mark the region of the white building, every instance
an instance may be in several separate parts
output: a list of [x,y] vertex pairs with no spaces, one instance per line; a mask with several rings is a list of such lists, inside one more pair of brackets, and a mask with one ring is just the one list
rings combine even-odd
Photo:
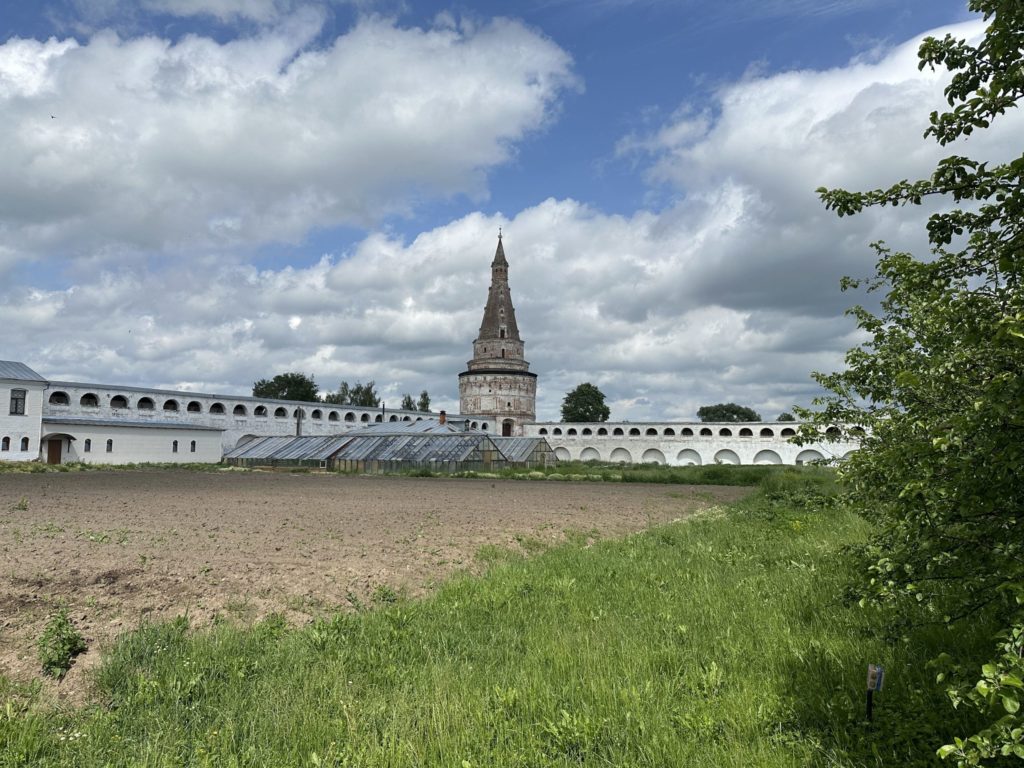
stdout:
[[0,460],[26,461],[38,458],[40,454],[41,419],[46,381],[26,365],[16,362],[0,361]]
[[[408,422],[437,418],[433,414],[262,398],[65,381],[48,381],[23,363],[0,361],[0,460],[119,464],[138,463],[218,463],[226,453],[254,437],[341,434],[364,426],[385,422]],[[801,446],[789,442],[799,425],[792,422],[706,424],[690,422],[639,423],[617,422],[585,423],[517,422],[516,429],[525,437],[545,437],[559,460],[571,460],[679,465],[724,464],[800,464],[845,457],[858,447],[858,434],[843,434],[835,427],[817,443]],[[505,424],[506,413],[449,418],[467,428],[497,434]]]
[[563,460],[666,464],[678,466],[713,464],[802,464],[845,458],[859,446],[860,433],[843,433],[838,427],[830,427],[820,441],[800,446],[790,442],[801,425],[795,422],[714,423],[688,422],[633,423],[629,422],[578,423],[547,422],[524,425],[524,435],[545,437],[554,449],[556,459]]
[[[262,398],[65,381],[48,381],[23,363],[0,361],[0,460],[121,464],[146,462],[219,463],[224,453],[252,437],[339,434],[371,423],[416,421],[437,416],[414,411],[392,410]],[[486,431],[493,431],[493,422],[477,419],[474,424]]]

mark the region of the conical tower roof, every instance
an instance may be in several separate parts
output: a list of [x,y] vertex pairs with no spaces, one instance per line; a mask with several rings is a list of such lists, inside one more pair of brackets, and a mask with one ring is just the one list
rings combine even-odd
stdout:
[[516,341],[521,341],[511,298],[508,280],[508,264],[503,247],[501,234],[499,234],[495,255],[491,265],[492,277],[478,339],[506,339]]

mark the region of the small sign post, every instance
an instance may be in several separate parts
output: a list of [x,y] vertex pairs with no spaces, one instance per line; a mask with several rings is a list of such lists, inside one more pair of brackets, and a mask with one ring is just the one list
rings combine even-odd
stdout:
[[868,721],[872,723],[873,717],[873,696],[876,691],[882,691],[884,684],[884,667],[873,664],[868,664],[867,683],[866,712]]

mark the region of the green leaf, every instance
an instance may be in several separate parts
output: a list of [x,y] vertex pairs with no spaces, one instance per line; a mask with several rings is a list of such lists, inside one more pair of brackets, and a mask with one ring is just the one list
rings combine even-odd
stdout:
[[1018,700],[1015,696],[1007,695],[1001,696],[1004,709],[1010,714],[1015,714],[1019,709],[1020,705]]
[[952,744],[948,744],[939,748],[936,753],[940,759],[945,759],[950,755],[957,751],[957,747]]

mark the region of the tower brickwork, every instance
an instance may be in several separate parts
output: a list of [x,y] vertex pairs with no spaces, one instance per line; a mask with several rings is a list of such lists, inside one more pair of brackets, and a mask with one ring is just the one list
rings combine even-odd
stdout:
[[491,282],[478,336],[473,343],[473,358],[467,364],[467,370],[459,374],[460,413],[493,417],[500,424],[503,436],[521,434],[521,424],[535,420],[537,374],[529,372],[529,364],[524,358],[525,346],[520,336],[508,281],[509,265],[504,252],[500,233],[496,253],[491,265]]

